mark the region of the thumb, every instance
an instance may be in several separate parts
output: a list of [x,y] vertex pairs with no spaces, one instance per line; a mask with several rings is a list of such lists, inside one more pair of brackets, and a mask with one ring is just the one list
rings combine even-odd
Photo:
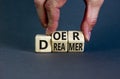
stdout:
[[91,32],[93,28],[96,23],[97,19],[101,6],[103,2],[102,1],[104,0],[99,0],[96,2],[93,0],[94,1],[90,0],[86,0],[86,6],[84,18],[82,22],[81,29],[84,35],[86,41],[89,41],[91,36]]

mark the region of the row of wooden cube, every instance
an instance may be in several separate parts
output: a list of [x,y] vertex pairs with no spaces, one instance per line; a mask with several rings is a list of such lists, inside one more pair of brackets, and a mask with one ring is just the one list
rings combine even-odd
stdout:
[[49,36],[37,34],[35,38],[35,51],[38,52],[42,52],[40,53],[45,52],[83,52],[84,50],[84,37],[82,32],[80,31],[57,31],[53,33],[52,32],[52,36]]

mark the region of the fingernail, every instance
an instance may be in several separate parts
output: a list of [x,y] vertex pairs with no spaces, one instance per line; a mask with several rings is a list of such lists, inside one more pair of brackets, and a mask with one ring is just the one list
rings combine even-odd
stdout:
[[47,28],[47,24],[42,24],[43,28],[47,29],[45,28]]
[[90,41],[91,33],[92,32],[88,32],[87,37],[87,41]]
[[49,35],[49,31],[47,27],[46,31],[46,35]]
[[47,28],[47,24],[44,24],[44,27]]
[[48,27],[46,30],[46,35],[51,35],[52,34],[51,29],[50,31]]

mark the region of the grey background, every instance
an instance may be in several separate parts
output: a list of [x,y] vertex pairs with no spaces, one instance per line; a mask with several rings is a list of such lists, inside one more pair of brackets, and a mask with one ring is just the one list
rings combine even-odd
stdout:
[[[119,19],[120,17],[120,9],[119,0],[105,0],[105,1],[101,9],[97,24],[96,24],[94,29],[93,30],[91,40],[88,44],[87,42],[85,48],[85,53],[81,54],[77,53],[58,53],[38,54],[34,53],[34,36],[39,33],[43,35],[46,31],[42,28],[37,15],[34,4],[33,0],[0,0],[0,79],[34,79],[32,78],[39,79],[72,79],[120,79],[119,73],[120,73],[120,40],[120,23]],[[79,30],[79,27],[83,17],[85,6],[83,1],[81,0],[68,0],[68,1],[65,5],[61,10],[61,16],[58,30]]]

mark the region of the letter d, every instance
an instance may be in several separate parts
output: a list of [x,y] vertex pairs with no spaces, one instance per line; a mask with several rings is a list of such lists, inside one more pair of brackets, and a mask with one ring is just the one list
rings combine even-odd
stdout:
[[48,44],[46,40],[39,40],[40,42],[40,49],[46,49],[48,46]]

